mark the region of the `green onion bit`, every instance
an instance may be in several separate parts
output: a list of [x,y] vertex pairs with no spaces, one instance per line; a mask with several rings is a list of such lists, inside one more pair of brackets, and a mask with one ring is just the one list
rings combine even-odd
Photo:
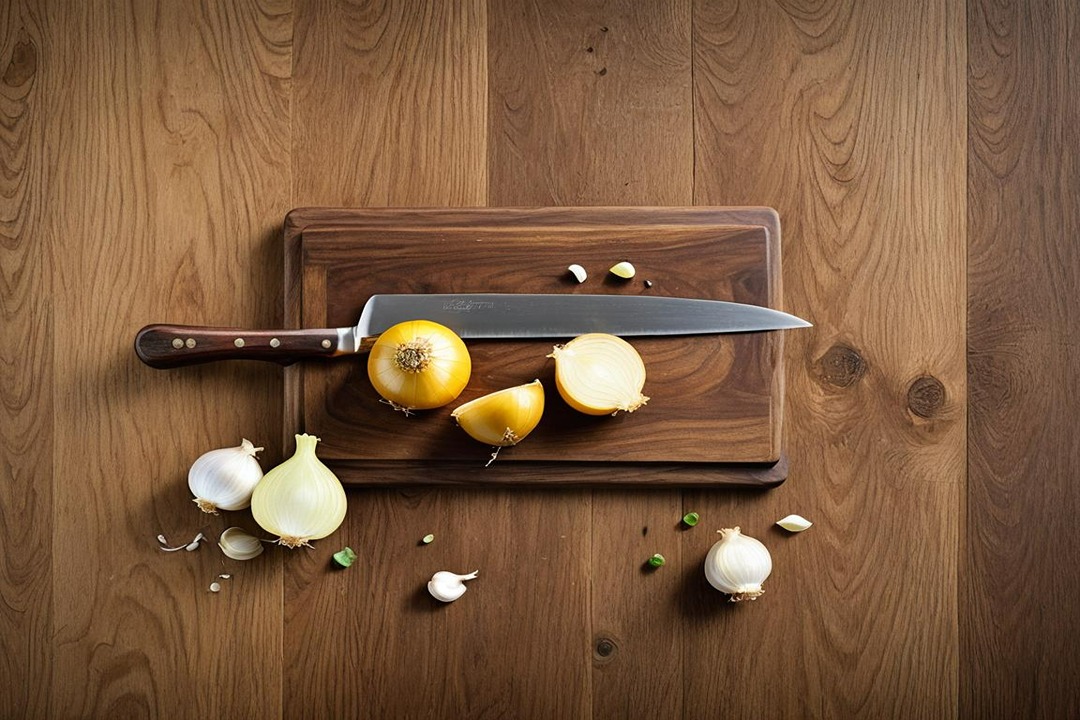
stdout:
[[332,556],[335,563],[344,568],[350,567],[357,558],[357,554],[349,547],[346,547]]

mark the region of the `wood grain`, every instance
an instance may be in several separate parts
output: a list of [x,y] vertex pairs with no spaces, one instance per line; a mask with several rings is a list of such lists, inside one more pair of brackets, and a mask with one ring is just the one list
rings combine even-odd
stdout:
[[[162,553],[155,538],[161,532],[172,542],[188,542],[200,530],[212,539],[229,524],[251,523],[240,515],[204,516],[192,506],[185,483],[186,470],[200,453],[250,437],[275,457],[281,384],[275,371],[223,366],[163,374],[140,365],[132,349],[134,332],[151,321],[262,325],[273,321],[282,263],[274,249],[280,216],[288,209],[289,3],[140,3],[130,5],[61,3],[50,6],[40,65],[51,80],[46,141],[56,166],[47,232],[53,276],[54,402],[57,419],[54,450],[52,682],[49,715],[59,717],[248,717],[280,714],[281,665],[270,662],[252,674],[250,664],[279,655],[281,642],[280,565],[273,556],[247,566],[223,559],[212,543],[196,553]],[[208,585],[221,572],[234,576],[218,596],[207,591]]]
[[332,3],[328,0],[302,0],[296,4],[293,104],[293,207],[312,205],[355,207],[398,205],[466,206],[483,205],[488,177],[484,167],[486,151],[486,4],[472,0],[450,3],[425,0]]
[[52,543],[51,520],[53,496],[52,460],[54,439],[52,340],[48,329],[53,317],[46,202],[50,166],[45,134],[50,79],[42,62],[43,36],[40,16],[32,3],[8,3],[0,13],[0,129],[3,151],[0,155],[0,409],[0,615],[0,717],[45,718],[54,659],[50,636],[52,625]]
[[[727,607],[697,578],[687,581],[687,631],[703,658],[686,646],[684,713],[698,717],[719,706],[731,717],[948,717],[956,713],[958,688],[956,561],[965,454],[963,101],[963,20],[960,6],[929,3],[697,3],[694,16],[697,163],[695,202],[765,200],[779,211],[784,228],[784,284],[787,309],[816,323],[812,331],[787,336],[787,444],[793,462],[788,483],[767,495],[686,495],[685,501],[702,515],[701,530],[736,525],[773,548],[774,572],[763,598],[745,607]],[[786,537],[771,524],[792,511],[810,518],[816,525],[803,535]],[[697,532],[684,534],[683,557],[701,560],[714,538]],[[750,134],[748,118],[770,118]],[[790,690],[775,691],[778,676]]]
[[[500,0],[489,7],[489,206],[553,205],[690,205],[693,198],[693,118],[691,68],[691,7],[689,2],[527,2]],[[592,525],[587,551],[588,633],[579,640],[587,649],[591,673],[581,673],[586,717],[679,717],[682,680],[681,619],[663,604],[673,596],[680,559],[670,537],[682,501],[679,491],[650,492],[648,496],[597,491],[580,498]],[[672,556],[672,565],[654,574],[641,573],[642,563],[656,551]],[[565,607],[574,598],[553,588],[552,599]],[[642,536],[647,523],[664,543]],[[536,504],[531,513],[547,514],[546,505]]]
[[1080,263],[1076,240],[1080,217],[1076,188],[1080,186],[1080,133],[1077,129],[1080,9],[1068,2],[1001,4],[978,1],[968,3],[968,188],[968,343],[970,398],[970,445],[966,524],[962,554],[961,717],[1074,717],[1080,715],[1080,695],[1075,680],[1080,673],[1075,647],[1080,637],[1080,611],[1074,602],[1080,583],[1072,569],[1080,565],[1080,552],[1070,539],[1072,520],[1080,510],[1080,450],[1075,431],[1075,409],[1080,403],[1080,373],[1077,357]]
[[[587,564],[578,540],[586,533],[588,516],[575,494],[560,496],[547,516],[535,512],[539,496],[515,491],[473,493],[457,490],[349,492],[349,513],[342,527],[313,552],[287,556],[284,644],[290,654],[285,670],[286,717],[509,717],[527,711],[535,717],[577,717],[588,700],[578,682],[587,664],[587,648],[578,640],[584,636]],[[486,4],[418,2],[350,5],[303,3],[298,6],[294,133],[295,205],[483,206],[486,199]],[[427,594],[425,584],[436,570],[470,571],[481,571],[464,601],[442,607]],[[348,543],[367,560],[344,574],[329,574],[328,555]],[[422,548],[418,540],[428,533],[436,534],[436,543]],[[294,323],[304,309],[291,301],[288,310]],[[302,224],[302,213],[292,214],[288,226]],[[566,604],[547,602],[552,595],[568,598]],[[291,278],[300,277],[289,260]]]
[[497,0],[489,6],[489,144],[490,204],[504,206],[555,205],[683,205],[692,195],[693,144],[690,57],[691,18],[689,1],[600,2]]
[[[357,0],[91,3],[15,0],[0,5],[0,717],[660,717],[999,717],[1070,717],[1080,714],[1074,647],[1080,631],[1070,519],[1077,514],[1076,371],[1077,94],[1079,14],[1071,2],[775,2],[389,2]],[[294,206],[686,205],[774,205],[783,217],[784,307],[817,324],[786,343],[788,481],[776,490],[351,490],[347,524],[310,554],[269,550],[252,563],[223,562],[211,545],[195,553],[160,553],[154,535],[179,542],[235,524],[255,529],[249,514],[193,515],[183,476],[197,453],[249,436],[266,447],[265,467],[293,449],[281,436],[283,384],[277,367],[248,364],[158,372],[139,365],[130,342],[147,322],[275,327],[301,309],[283,306],[280,220]],[[734,607],[703,583],[701,563],[717,528],[736,524],[769,544],[776,566],[761,600]],[[436,606],[421,589],[432,571],[481,570],[462,602]],[[816,522],[808,532],[790,537],[771,524],[793,510]],[[348,571],[331,572],[327,556],[350,543],[364,559]],[[676,526],[687,509],[703,515],[693,531]],[[668,557],[660,571],[642,571],[654,551]],[[231,574],[218,595],[205,590],[217,574]]]

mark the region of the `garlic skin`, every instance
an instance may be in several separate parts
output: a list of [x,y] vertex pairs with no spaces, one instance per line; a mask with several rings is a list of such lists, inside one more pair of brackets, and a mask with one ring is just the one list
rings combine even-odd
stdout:
[[300,433],[296,437],[296,450],[293,456],[267,473],[263,480],[257,485],[251,501],[252,518],[267,532],[279,537],[279,543],[290,548],[310,545],[310,541],[323,538],[334,532],[343,522],[347,509],[346,494],[337,476],[317,458],[315,451],[318,437]]
[[188,475],[189,488],[195,497],[194,501],[203,512],[215,514],[220,510],[232,511],[247,508],[250,504],[253,491],[264,475],[255,454],[264,449],[243,438],[241,446],[213,450],[201,455],[190,468]]
[[447,603],[455,601],[463,595],[467,589],[464,581],[476,578],[478,574],[478,570],[466,575],[461,575],[446,571],[436,572],[427,585],[428,592],[437,600]]
[[705,574],[708,581],[714,588],[731,596],[730,601],[754,600],[764,592],[762,585],[771,573],[772,561],[769,551],[760,541],[742,534],[738,526],[733,528],[720,530],[721,539],[712,546],[707,555],[705,562]]
[[230,527],[221,534],[218,544],[223,553],[228,557],[235,560],[246,561],[258,556],[263,552],[263,543],[257,538],[238,527]]
[[813,523],[806,519],[796,514],[791,514],[776,522],[777,525],[790,532],[794,533],[801,532],[811,527]]

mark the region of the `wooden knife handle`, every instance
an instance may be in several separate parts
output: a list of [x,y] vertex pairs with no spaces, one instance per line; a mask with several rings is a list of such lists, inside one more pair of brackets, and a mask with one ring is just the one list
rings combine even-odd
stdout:
[[149,366],[163,369],[221,360],[244,359],[276,362],[285,365],[307,358],[324,358],[342,354],[338,349],[338,335],[336,329],[261,330],[156,324],[143,327],[135,338],[135,349],[139,358]]

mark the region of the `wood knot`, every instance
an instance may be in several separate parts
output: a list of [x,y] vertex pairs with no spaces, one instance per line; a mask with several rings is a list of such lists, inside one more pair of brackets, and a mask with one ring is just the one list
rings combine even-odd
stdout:
[[824,382],[835,387],[844,388],[851,386],[862,378],[867,370],[867,363],[859,353],[854,349],[845,345],[838,344],[831,347],[817,362],[816,367],[819,378]]
[[614,656],[618,649],[617,643],[612,638],[602,637],[597,639],[594,648],[594,655],[597,660],[608,660]]
[[37,69],[37,51],[35,46],[32,42],[23,40],[15,44],[11,60],[3,76],[3,82],[10,87],[20,87],[33,77]]
[[913,381],[908,390],[907,399],[909,410],[917,416],[928,419],[934,417],[944,405],[946,400],[946,393],[944,385],[936,378],[931,376],[921,376]]

